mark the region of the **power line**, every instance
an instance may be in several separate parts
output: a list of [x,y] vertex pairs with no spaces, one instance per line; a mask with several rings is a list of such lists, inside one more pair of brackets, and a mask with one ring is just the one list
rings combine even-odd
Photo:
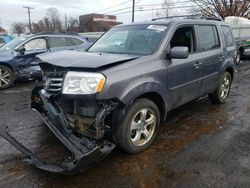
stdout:
[[[162,3],[158,3],[156,4],[147,4],[135,5],[135,7],[149,7],[153,8],[155,6],[162,6]],[[131,7],[126,7],[122,8],[106,12],[102,13],[105,14],[115,14],[117,12],[124,10],[131,9]],[[173,7],[177,4],[190,3],[194,3],[189,0],[188,1],[184,1],[180,2],[170,3],[170,7]]]
[[99,10],[98,12],[104,12],[110,9],[112,9],[119,6],[126,4],[129,2],[130,2],[130,0],[126,0],[128,1],[125,1],[121,3],[115,5],[104,9]]
[[[172,9],[181,8],[186,8],[184,9],[189,8],[197,7],[197,5],[188,5],[186,6],[176,7],[172,7]],[[152,11],[152,8],[146,8],[148,9],[139,10],[135,10],[135,12],[141,12],[148,11]],[[123,12],[118,13],[115,15],[119,15],[126,14],[130,13],[130,11],[125,11]],[[164,10],[168,8],[166,8],[156,8],[153,10]]]
[[133,0],[132,7],[132,24],[134,22],[134,18],[135,8],[135,0]]
[[35,9],[33,7],[23,6],[24,9],[25,7],[28,11],[27,14],[28,12],[29,26],[30,33],[32,33],[31,23],[30,12],[31,14],[30,9]]

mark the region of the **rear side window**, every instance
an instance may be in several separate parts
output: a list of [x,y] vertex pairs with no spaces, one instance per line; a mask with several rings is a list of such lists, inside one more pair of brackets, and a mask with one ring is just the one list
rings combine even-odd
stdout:
[[67,44],[66,38],[64,37],[50,37],[49,40],[49,44],[50,48],[54,48],[63,47],[69,46]]
[[200,49],[201,51],[205,51],[215,49],[220,47],[219,39],[217,29],[215,26],[209,25],[199,25],[198,29],[199,35]]
[[234,46],[234,42],[231,30],[230,29],[228,26],[222,26],[222,30],[225,40],[227,48],[228,47]]
[[67,37],[66,39],[67,41],[68,46],[78,46],[83,45],[86,43],[84,41],[80,40],[81,39]]

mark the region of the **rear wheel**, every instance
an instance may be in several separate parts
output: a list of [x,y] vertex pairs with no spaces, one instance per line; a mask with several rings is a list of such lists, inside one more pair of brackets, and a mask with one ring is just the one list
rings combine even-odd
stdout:
[[222,78],[218,87],[217,88],[214,93],[210,94],[209,95],[210,100],[215,103],[218,104],[224,103],[226,100],[230,92],[232,82],[232,78],[229,72],[225,72]]
[[142,151],[149,147],[156,137],[157,131],[160,121],[160,115],[158,107],[151,101],[147,99],[138,99],[129,107],[124,116],[122,122],[117,129],[116,137],[120,148],[124,150],[129,153],[137,153]]
[[5,66],[0,65],[0,89],[4,89],[9,87],[13,84],[14,80],[14,75],[11,69]]
[[239,64],[241,59],[243,55],[243,52],[240,50],[239,50],[236,55],[236,65],[238,65]]

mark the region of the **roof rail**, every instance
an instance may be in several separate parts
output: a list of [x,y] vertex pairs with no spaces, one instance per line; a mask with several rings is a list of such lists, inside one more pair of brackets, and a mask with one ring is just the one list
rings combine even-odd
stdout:
[[203,15],[198,14],[196,15],[181,15],[177,16],[163,17],[152,19],[152,21],[155,21],[165,19],[181,18],[188,19],[205,19],[209,20],[222,21],[220,18],[214,17],[203,16]]
[[72,32],[39,32],[34,34],[38,35],[80,35],[78,33]]

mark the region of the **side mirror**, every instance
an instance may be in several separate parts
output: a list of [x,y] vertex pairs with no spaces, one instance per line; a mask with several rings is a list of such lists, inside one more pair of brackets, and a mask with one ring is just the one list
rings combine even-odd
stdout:
[[26,48],[23,47],[19,49],[20,56],[21,55],[25,55]]
[[176,59],[184,59],[188,58],[188,56],[189,52],[188,47],[180,46],[176,47],[173,47],[170,52],[170,57]]
[[15,51],[19,53],[19,55],[25,55],[26,48],[22,47],[20,48],[13,51]]

